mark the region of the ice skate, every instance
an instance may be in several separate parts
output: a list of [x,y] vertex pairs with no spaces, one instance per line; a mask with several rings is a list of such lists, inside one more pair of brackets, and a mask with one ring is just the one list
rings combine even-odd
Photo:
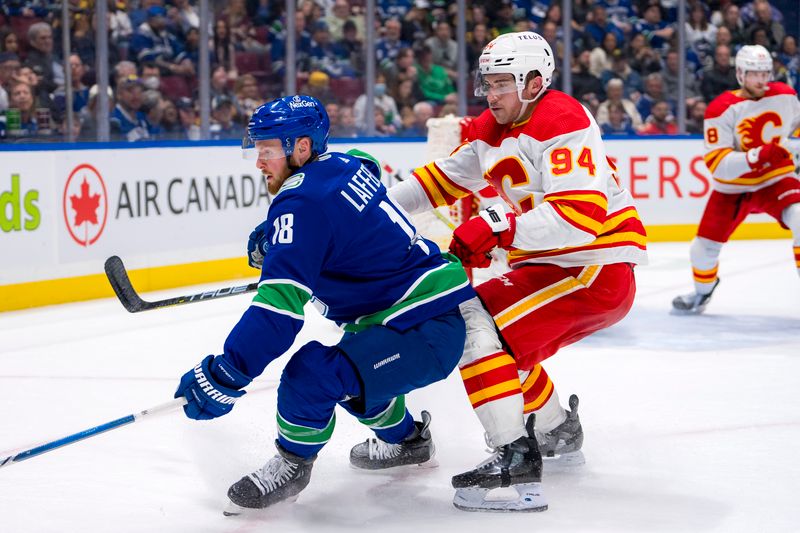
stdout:
[[566,420],[549,432],[543,433],[535,431],[535,435],[544,463],[544,468],[548,471],[554,468],[579,466],[585,464],[585,458],[581,450],[584,436],[577,409],[579,404],[579,398],[573,394],[569,399],[570,412],[568,410]]
[[674,312],[677,314],[687,315],[692,314],[701,314],[705,309],[710,300],[713,293],[719,283],[719,279],[718,277],[708,294],[704,294],[692,293],[676,297],[672,302]]
[[278,453],[272,458],[260,469],[244,477],[229,488],[228,492],[229,502],[223,514],[227,516],[236,515],[256,509],[262,509],[282,501],[294,501],[299,493],[308,485],[315,456],[305,459],[289,452],[276,443],[278,447]]
[[452,477],[452,484],[456,491],[453,502],[456,508],[467,511],[520,512],[534,512],[546,510],[548,506],[541,490],[542,458],[535,438],[531,437],[533,430],[534,415],[530,415],[527,425],[528,436],[523,436],[511,443],[496,448],[492,456],[472,470]]
[[385,442],[375,437],[369,439],[351,448],[350,459],[351,465],[356,468],[368,470],[381,470],[394,467],[408,465],[435,466],[435,447],[432,440],[429,427],[431,420],[430,414],[426,411],[421,411],[422,422],[415,421],[416,430],[412,435],[400,443],[394,444]]

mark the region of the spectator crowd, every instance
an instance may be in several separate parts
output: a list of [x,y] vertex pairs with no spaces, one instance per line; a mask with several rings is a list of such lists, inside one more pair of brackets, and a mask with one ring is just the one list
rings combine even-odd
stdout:
[[[252,110],[284,92],[286,40],[293,37],[295,44],[298,92],[316,96],[327,106],[334,138],[363,136],[373,120],[377,137],[425,137],[427,118],[455,113],[458,46],[454,34],[458,3],[441,0],[377,0],[375,114],[366,117],[364,0],[299,0],[295,18],[295,35],[287,36],[284,3],[274,0],[209,0],[213,17],[210,26],[211,139],[241,138]],[[572,0],[572,93],[592,112],[606,135],[677,134],[679,66],[677,0]],[[97,99],[94,0],[70,0],[70,55],[64,59],[62,44],[61,2],[42,0],[4,0],[0,5],[0,141],[97,139]],[[108,0],[109,111],[111,140],[199,139],[198,75],[200,20],[197,0]],[[800,56],[795,35],[787,34],[784,17],[797,16],[789,4],[797,0],[687,0],[686,28],[686,122],[688,133],[701,133],[706,104],[724,91],[738,88],[733,61],[736,51],[745,44],[761,44],[773,53],[775,78],[800,90]],[[557,58],[552,88],[561,89],[564,44],[562,6],[559,0],[468,0],[466,54],[470,70],[468,93],[469,114],[478,114],[486,107],[482,99],[471,96],[473,73],[483,46],[500,33],[530,30],[540,33],[550,44]],[[73,130],[67,132],[66,69],[71,73]]]

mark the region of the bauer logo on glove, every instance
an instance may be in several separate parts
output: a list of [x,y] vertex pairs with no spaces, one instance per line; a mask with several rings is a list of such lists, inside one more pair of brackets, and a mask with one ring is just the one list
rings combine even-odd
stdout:
[[455,230],[449,247],[450,251],[460,259],[465,267],[487,268],[491,263],[491,257],[487,254],[495,247],[510,247],[513,241],[516,227],[516,217],[511,213],[507,213],[505,204],[495,204],[480,212],[479,216],[464,223]]

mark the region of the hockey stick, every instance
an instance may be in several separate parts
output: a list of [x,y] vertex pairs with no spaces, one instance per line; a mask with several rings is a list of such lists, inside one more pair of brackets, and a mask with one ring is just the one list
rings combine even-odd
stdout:
[[42,454],[59,448],[97,435],[140,420],[146,416],[172,411],[186,404],[187,400],[184,396],[137,413],[126,416],[79,432],[38,446],[4,458],[0,458],[0,468],[38,456]]
[[118,298],[127,311],[133,313],[171,306],[180,305],[221,298],[258,290],[258,283],[254,282],[246,285],[228,287],[155,301],[145,301],[138,294],[132,285],[122,260],[117,256],[111,256],[105,262],[104,269],[109,282]]

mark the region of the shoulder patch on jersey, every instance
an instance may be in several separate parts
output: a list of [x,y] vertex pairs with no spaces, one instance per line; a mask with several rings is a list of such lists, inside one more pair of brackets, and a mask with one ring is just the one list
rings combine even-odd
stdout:
[[560,91],[548,89],[539,102],[530,119],[521,126],[523,133],[539,141],[544,141],[562,135],[587,128],[591,122],[584,107],[574,98]]
[[317,161],[324,161],[328,159],[333,155],[329,153],[326,154],[324,154],[317,157]]
[[792,87],[782,82],[770,82],[768,85],[768,90],[765,96],[790,95],[796,95],[797,93]]
[[279,190],[277,194],[289,190],[299,187],[302,183],[304,181],[305,175],[304,173],[299,173],[289,177],[283,184]]
[[726,91],[711,101],[706,110],[704,118],[709,119],[715,118],[720,116],[731,106],[746,99],[738,95],[738,91]]

